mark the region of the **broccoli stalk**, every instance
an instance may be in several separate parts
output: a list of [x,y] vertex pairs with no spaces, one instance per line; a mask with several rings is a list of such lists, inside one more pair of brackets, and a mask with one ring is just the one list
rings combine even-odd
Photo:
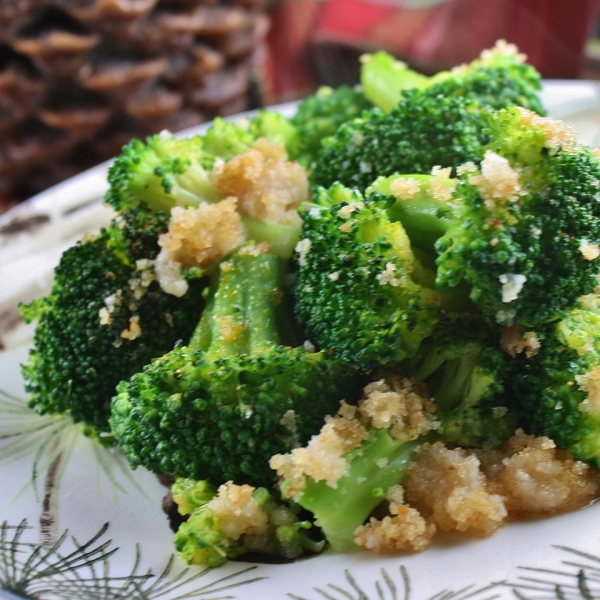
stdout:
[[[307,478],[302,494],[297,498],[297,502],[304,508],[311,511],[331,548],[337,552],[344,552],[354,548],[354,532],[385,499],[386,492],[391,487],[402,483],[415,448],[424,440],[394,439],[386,429],[374,429],[358,449],[353,450],[345,456],[349,466],[344,476],[336,482],[336,488],[332,487],[324,481],[317,481]],[[283,485],[283,493],[290,486]]]
[[304,442],[319,429],[326,414],[334,413],[341,399],[351,397],[357,381],[354,370],[323,352],[312,352],[304,348],[283,345],[293,327],[284,310],[282,279],[285,275],[280,262],[274,255],[259,253],[255,246],[243,249],[221,264],[206,302],[206,307],[189,345],[175,348],[120,385],[112,406],[112,426],[115,437],[133,466],[143,465],[155,473],[167,472],[197,479],[206,479],[217,485],[227,481],[270,486],[274,477],[268,466],[270,456]]

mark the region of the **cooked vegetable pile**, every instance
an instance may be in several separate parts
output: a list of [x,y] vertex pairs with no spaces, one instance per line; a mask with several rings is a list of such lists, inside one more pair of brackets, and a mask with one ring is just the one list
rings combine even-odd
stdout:
[[119,446],[132,465],[175,478],[172,495],[184,520],[174,538],[179,555],[190,563],[219,566],[229,559],[267,555],[284,561],[324,550],[345,551],[360,547],[383,553],[427,548],[438,530],[489,535],[508,520],[530,515],[547,516],[584,506],[599,494],[600,436],[600,166],[597,153],[579,145],[571,127],[544,115],[539,75],[511,45],[501,42],[470,64],[426,78],[381,52],[363,58],[360,87],[324,88],[302,102],[292,119],[267,110],[238,122],[217,121],[205,134],[181,140],[166,132],[128,144],[110,169],[107,202],[116,210],[113,222],[96,236],[88,236],[63,254],[50,295],[21,308],[26,319],[37,322],[34,345],[23,371],[32,406],[41,413],[65,413],[103,443]]

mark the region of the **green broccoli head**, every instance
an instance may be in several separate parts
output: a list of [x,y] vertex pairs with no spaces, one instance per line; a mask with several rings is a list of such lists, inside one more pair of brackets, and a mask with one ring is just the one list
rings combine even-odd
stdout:
[[182,139],[178,139],[166,131],[147,138],[145,142],[135,139],[125,146],[109,170],[108,175],[109,189],[105,197],[106,202],[119,212],[127,211],[143,203],[152,209],[168,212],[173,206],[195,206],[204,202],[216,202],[219,198],[212,184],[206,164],[207,157],[203,149],[202,139],[198,136]]
[[226,161],[247,150],[255,144],[258,139],[264,139],[272,143],[282,146],[290,156],[296,154],[299,141],[297,129],[292,122],[281,114],[273,111],[264,110],[259,112],[252,118],[233,121],[217,118],[205,134],[201,136],[203,149],[206,155],[205,164],[212,166],[214,160],[218,158]]
[[524,415],[528,428],[535,434],[548,436],[555,441],[558,447],[571,450],[576,458],[600,465],[600,412],[598,391],[600,387],[600,301],[596,295],[586,295],[556,323],[537,332],[540,343],[540,350],[533,357],[520,357],[515,366],[515,393],[524,407]]
[[455,167],[467,161],[479,161],[483,155],[483,145],[489,140],[485,131],[489,109],[483,108],[473,96],[443,96],[424,90],[406,90],[399,105],[388,114],[383,114],[377,109],[366,112],[360,117],[346,123],[339,128],[334,136],[323,140],[311,177],[316,185],[327,187],[338,181],[343,184],[364,191],[378,176],[388,176],[394,173],[429,173],[434,166]]
[[[299,519],[297,507],[293,507],[265,488],[255,488],[249,485],[239,485],[229,481],[209,496],[202,493],[203,499],[191,510],[179,506],[181,513],[190,515],[176,532],[174,540],[179,556],[188,563],[216,567],[223,565],[230,559],[235,559],[245,555],[257,553],[283,560],[293,560],[307,553],[320,552],[324,545],[324,541],[315,541],[309,537],[307,529],[312,527],[310,523]],[[179,478],[173,486],[173,497],[179,505],[178,495],[181,488],[206,490],[206,482]]]
[[167,472],[220,484],[229,480],[256,485],[269,485],[274,477],[268,466],[270,456],[304,442],[319,428],[325,415],[335,412],[340,400],[353,394],[357,377],[351,368],[324,352],[281,345],[281,331],[290,329],[290,324],[280,313],[282,290],[282,271],[276,257],[258,252],[251,246],[223,262],[198,327],[189,345],[175,348],[120,385],[113,401],[111,422],[114,435],[133,466],[143,465],[155,473]]
[[419,74],[384,52],[378,52],[366,57],[361,68],[361,81],[367,97],[377,106],[385,112],[390,112],[404,96],[408,89],[423,89],[435,95],[454,96],[472,95],[481,105],[494,109],[498,109],[513,105],[523,106],[541,114],[545,114],[545,110],[540,98],[541,83],[540,75],[534,67],[526,63],[526,57],[518,52],[514,45],[499,41],[494,48],[483,51],[479,57],[468,64],[456,68],[451,71],[442,71],[430,77]]
[[401,223],[391,219],[388,210],[392,205],[389,197],[375,192],[366,197],[339,184],[334,184],[331,188],[319,190],[314,204],[305,208],[302,238],[297,247],[295,295],[297,316],[311,341],[345,360],[353,361],[367,369],[396,363],[414,354],[424,338],[431,334],[442,315],[440,295],[433,289],[433,275],[415,255]]
[[372,108],[372,104],[367,100],[360,89],[348,86],[341,86],[334,89],[327,87],[320,87],[315,94],[308,97],[300,103],[295,114],[291,120],[298,133],[298,145],[297,152],[291,156],[306,165],[310,167],[316,158],[323,139],[334,134],[339,126],[361,115],[362,111]]
[[461,200],[452,207],[456,218],[437,242],[437,283],[440,288],[451,287],[464,280],[472,287],[471,296],[488,322],[534,328],[542,323],[554,320],[581,295],[589,293],[597,284],[597,275],[600,269],[596,242],[600,237],[600,207],[596,199],[600,184],[600,164],[588,150],[574,146],[574,134],[563,124],[514,107],[499,112],[495,119],[492,140],[479,166],[465,165],[454,195]]
[[193,331],[189,315],[199,315],[203,281],[192,282],[185,297],[177,298],[162,291],[154,279],[151,261],[158,253],[157,235],[166,229],[167,220],[165,214],[137,211],[118,218],[94,239],[84,240],[65,251],[55,271],[55,280],[49,295],[22,309],[27,321],[37,321],[34,337],[34,346],[22,370],[31,405],[42,414],[68,413],[75,422],[83,422],[90,432],[107,432],[111,399],[120,380],[128,378],[151,360],[169,350],[179,340],[187,340]]

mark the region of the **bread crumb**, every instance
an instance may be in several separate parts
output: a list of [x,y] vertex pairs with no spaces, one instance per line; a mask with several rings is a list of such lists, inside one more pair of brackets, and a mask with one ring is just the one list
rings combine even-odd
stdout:
[[515,326],[509,326],[504,329],[501,335],[500,344],[501,349],[508,354],[513,357],[518,355],[524,353],[527,358],[531,358],[537,354],[541,346],[541,343],[537,334],[534,330],[522,333],[519,327]]
[[171,216],[168,231],[159,237],[159,244],[169,255],[171,259],[187,267],[195,266],[205,268],[218,260],[245,241],[245,234],[237,208],[237,199],[230,197],[215,204],[202,204],[194,208],[174,207],[171,211]]
[[538,130],[542,132],[546,138],[545,147],[549,149],[552,155],[560,150],[567,152],[571,152],[576,148],[577,138],[577,134],[574,127],[562,121],[548,117],[543,117],[532,111],[519,106],[521,117],[521,121],[524,125]]
[[254,147],[228,161],[215,179],[215,187],[221,196],[235,196],[238,200],[239,211],[243,214],[271,224],[282,224],[297,225],[301,220],[296,209],[303,202],[308,200],[309,192],[308,176],[306,171],[299,163],[287,161],[285,151],[282,147],[260,139]]
[[421,514],[430,515],[433,522],[441,529],[447,531],[471,532],[483,535],[489,535],[498,529],[505,521],[507,514],[501,495],[487,492],[485,479],[480,469],[479,459],[463,449],[448,449],[440,442],[424,445],[416,451],[414,462],[409,467],[405,483],[406,497],[410,504],[418,509]]
[[576,376],[575,379],[580,387],[587,395],[585,399],[580,405],[579,407],[582,412],[589,414],[600,415],[600,366],[599,366],[584,374]]
[[499,39],[492,48],[483,50],[480,55],[481,61],[486,61],[492,59],[497,55],[512,57],[518,62],[525,63],[527,59],[527,55],[519,51],[518,47],[514,44],[510,43],[503,39]]
[[519,173],[512,167],[507,159],[490,150],[486,150],[485,154],[480,166],[480,172],[475,172],[467,171],[467,180],[470,184],[475,186],[484,200],[489,210],[493,210],[497,203],[503,203],[514,202],[519,196],[522,190],[519,178]]
[[312,244],[311,239],[305,238],[298,241],[295,247],[295,250],[298,255],[298,262],[299,266],[306,266],[307,264],[306,258]]
[[139,321],[139,315],[133,315],[129,320],[129,327],[121,332],[120,337],[127,340],[132,341],[140,337],[142,333]]
[[391,514],[379,519],[371,517],[367,524],[358,527],[354,534],[354,541],[360,547],[379,553],[386,553],[411,550],[420,552],[429,546],[436,531],[436,525],[427,522],[416,509],[401,503],[392,502],[389,509]]
[[586,239],[580,241],[579,249],[584,259],[588,261],[592,261],[596,259],[600,256],[600,245],[596,243],[591,243]]
[[228,539],[236,540],[245,534],[259,534],[267,529],[268,523],[268,517],[256,501],[253,495],[255,488],[249,485],[237,485],[230,481],[218,487],[218,494],[207,505],[219,524],[219,528]]
[[452,168],[443,168],[439,166],[434,166],[431,172],[432,178],[430,181],[430,193],[434,199],[440,202],[445,202],[451,199],[456,188],[457,181],[451,178]]
[[419,181],[415,178],[411,177],[400,177],[391,182],[390,186],[390,190],[392,194],[402,200],[409,200],[415,197],[420,192],[421,188]]
[[526,275],[519,274],[507,273],[499,276],[500,283],[502,284],[502,302],[507,303],[514,302],[517,298],[527,280]]
[[154,267],[158,283],[162,290],[166,293],[178,297],[183,297],[189,288],[188,282],[183,278],[182,265],[174,259],[166,249],[162,248],[154,262]]
[[597,474],[584,463],[574,460],[570,452],[558,450],[552,440],[544,436],[538,437],[526,434],[520,430],[508,441],[505,452],[505,457],[494,465],[487,467],[489,485],[495,492],[503,496],[510,518],[517,518],[528,515],[539,516],[548,516],[577,509],[587,505],[598,494],[598,483]]

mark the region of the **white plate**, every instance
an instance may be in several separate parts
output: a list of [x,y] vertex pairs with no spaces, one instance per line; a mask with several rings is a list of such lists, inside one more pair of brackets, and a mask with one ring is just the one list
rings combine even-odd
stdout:
[[[600,516],[600,504],[549,520],[533,520],[508,525],[488,539],[445,536],[423,554],[380,556],[359,552],[343,555],[327,554],[285,565],[257,565],[233,562],[218,570],[187,568],[178,560],[171,561],[173,537],[159,503],[165,490],[152,475],[140,469],[132,473],[121,455],[81,436],[79,428],[64,420],[37,416],[27,407],[18,366],[25,359],[32,330],[15,324],[16,305],[46,291],[50,282],[52,269],[62,249],[87,230],[98,228],[109,220],[111,211],[101,206],[107,163],[45,192],[0,219],[0,341],[5,347],[0,356],[0,522],[0,597],[81,600],[137,600],[191,598],[285,598],[359,600],[497,598],[600,598],[600,534],[594,520]],[[574,123],[585,143],[595,146],[600,140],[600,87],[592,82],[545,82],[544,97],[552,115]],[[17,233],[8,233],[24,223],[34,227]],[[281,110],[292,111],[294,105],[283,105]]]

